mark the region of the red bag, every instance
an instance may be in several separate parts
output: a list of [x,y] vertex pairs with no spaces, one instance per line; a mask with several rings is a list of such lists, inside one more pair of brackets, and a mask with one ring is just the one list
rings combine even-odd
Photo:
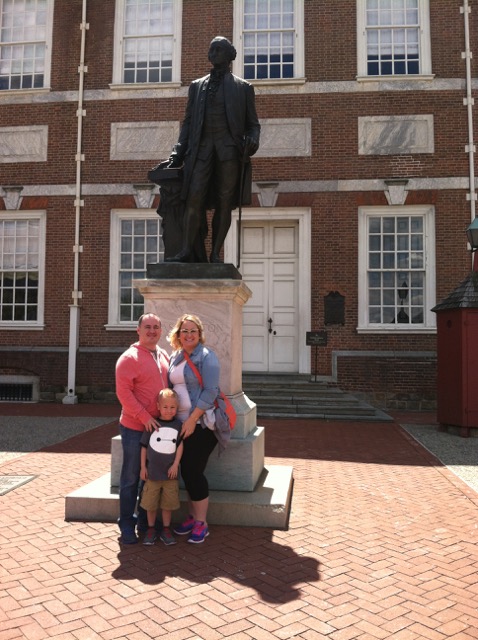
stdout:
[[[219,396],[225,405],[224,410],[228,418],[231,431],[233,429],[237,420],[237,415],[235,410],[232,404],[227,396],[221,391],[219,391]],[[184,351],[184,355],[190,367],[195,374],[202,387],[203,385],[202,377],[197,368],[192,361],[186,352]],[[218,403],[215,399],[215,406],[218,407]]]

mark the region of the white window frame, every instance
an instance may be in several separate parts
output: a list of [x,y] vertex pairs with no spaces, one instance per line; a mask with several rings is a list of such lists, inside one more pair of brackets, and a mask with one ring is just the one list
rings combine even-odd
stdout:
[[[408,206],[362,207],[358,208],[358,324],[357,333],[391,334],[404,333],[410,334],[421,333],[436,333],[436,314],[431,311],[436,302],[435,244],[435,210],[433,206],[426,205]],[[425,262],[424,269],[425,273],[424,296],[424,324],[388,324],[369,323],[368,318],[369,297],[368,282],[368,219],[373,216],[378,217],[397,216],[422,216],[424,221],[424,250]]]
[[155,209],[115,209],[111,211],[110,220],[110,263],[109,286],[109,297],[108,320],[107,329],[125,329],[130,330],[136,326],[138,322],[132,321],[120,321],[120,302],[119,295],[120,273],[120,260],[121,224],[123,220],[133,219],[144,220],[158,220],[161,225],[161,219]]
[[[304,37],[304,0],[294,0],[294,27],[295,31],[294,58],[294,78],[266,79],[254,79],[248,81],[254,84],[297,84],[297,82],[305,82]],[[244,77],[243,25],[244,11],[244,0],[234,0],[234,10],[233,43],[237,52],[236,60],[233,63],[233,72],[240,77]]]
[[[54,0],[46,0],[47,8],[45,43],[44,74],[42,87],[22,88],[18,88],[0,89],[0,94],[4,94],[8,92],[36,92],[50,90],[51,76],[52,37],[53,29],[54,7]],[[1,16],[2,0],[0,0],[0,18]],[[17,44],[24,44],[24,42],[20,42]],[[0,29],[1,27],[1,20],[0,22]],[[0,50],[2,45],[0,44]]]
[[17,330],[44,330],[45,266],[46,240],[46,211],[33,211],[21,212],[13,211],[6,211],[0,212],[2,221],[39,220],[39,232],[38,271],[38,286],[37,319],[34,321],[14,321],[0,320],[0,329]]
[[384,75],[368,75],[367,54],[366,15],[366,0],[357,0],[357,57],[358,71],[357,80],[365,80],[370,81],[383,79],[384,78],[398,80],[420,80],[433,78],[432,71],[431,48],[430,15],[430,0],[419,0],[419,20],[420,24],[419,35],[419,54],[420,74]]
[[116,87],[122,89],[129,88],[133,89],[142,88],[151,88],[170,87],[174,85],[180,85],[181,71],[182,24],[182,8],[183,0],[174,0],[173,5],[174,10],[173,25],[173,51],[172,78],[171,82],[149,83],[124,83],[123,78],[123,59],[125,11],[126,5],[125,0],[116,0],[114,35],[114,44],[113,75],[111,89]]

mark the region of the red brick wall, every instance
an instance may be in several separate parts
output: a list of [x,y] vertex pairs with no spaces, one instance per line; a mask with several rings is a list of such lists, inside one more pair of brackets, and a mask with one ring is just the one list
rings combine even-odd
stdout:
[[383,409],[390,410],[429,410],[435,408],[436,398],[436,358],[424,356],[414,359],[397,356],[393,357],[340,357],[337,362],[338,374],[341,389],[351,391],[356,395]]
[[[297,88],[272,94],[256,89],[259,118],[310,118],[312,126],[312,157],[254,158],[254,181],[379,180],[392,177],[444,178],[468,176],[467,113],[463,105],[465,66],[460,54],[464,47],[462,0],[435,0],[431,1],[432,69],[437,79],[456,79],[457,91],[436,91],[431,83],[426,90],[329,92],[308,93]],[[435,335],[361,335],[357,333],[357,234],[358,206],[387,204],[382,190],[350,192],[280,193],[277,207],[310,207],[312,212],[311,263],[311,330],[323,328],[323,297],[333,290],[345,295],[345,326],[328,327],[328,346],[322,350],[317,374],[332,375],[332,351],[435,351]],[[81,1],[56,2],[53,37],[52,92],[58,92],[58,102],[37,101],[11,105],[0,101],[0,126],[49,125],[48,162],[2,164],[0,184],[74,186],[76,173],[77,103],[65,99],[65,92],[78,90]],[[135,207],[132,196],[84,196],[81,220],[80,290],[82,294],[77,384],[100,392],[113,385],[114,360],[135,338],[134,332],[107,331],[111,209]],[[45,325],[44,331],[0,331],[0,346],[67,348],[69,337],[69,307],[73,285],[74,196],[24,197],[21,208],[47,210]],[[110,161],[110,123],[181,120],[187,98],[94,100],[94,95],[85,101],[82,178],[84,184],[119,185],[144,182],[152,161]],[[305,0],[305,74],[308,82],[355,82],[357,69],[356,1]],[[470,267],[464,232],[471,218],[465,190],[425,190],[408,193],[406,204],[430,204],[435,205],[437,302],[441,300],[463,279]],[[359,116],[434,114],[435,152],[431,154],[384,156],[358,156],[358,120]],[[214,35],[233,36],[233,0],[183,0],[182,85],[208,72],[207,49]],[[427,399],[434,389],[434,361],[411,365],[409,359],[390,361],[342,357],[338,364],[339,385],[368,393],[392,388],[403,394],[420,388]],[[85,90],[108,90],[112,80],[114,33],[114,1],[88,0]],[[67,385],[67,352],[38,353],[0,351],[0,372],[11,369],[41,375],[43,392]],[[471,13],[472,46],[476,46],[478,13]],[[94,348],[111,348],[113,352],[95,353]],[[475,140],[478,135],[478,115],[475,119]],[[80,348],[93,349],[86,354]]]

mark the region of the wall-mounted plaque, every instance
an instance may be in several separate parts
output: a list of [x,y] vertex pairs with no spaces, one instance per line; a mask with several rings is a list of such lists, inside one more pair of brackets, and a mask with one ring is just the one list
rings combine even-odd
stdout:
[[345,325],[345,297],[341,295],[338,291],[333,291],[324,296],[324,325]]

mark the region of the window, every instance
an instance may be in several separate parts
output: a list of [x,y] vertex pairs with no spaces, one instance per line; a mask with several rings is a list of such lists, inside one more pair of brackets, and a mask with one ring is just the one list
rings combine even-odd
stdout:
[[110,292],[109,325],[116,326],[125,323],[128,327],[138,319],[143,312],[144,306],[144,299],[133,286],[133,279],[142,279],[146,277],[147,264],[162,262],[164,255],[164,248],[161,236],[161,219],[154,210],[129,210],[113,211],[111,217],[110,268]]
[[304,37],[303,0],[235,0],[234,11],[234,41],[238,54],[237,58],[238,74],[249,80],[264,80],[282,81],[304,77],[304,64],[303,43]]
[[431,73],[430,31],[429,26],[429,0],[357,0],[358,42],[358,75],[370,77],[383,76],[423,76]]
[[375,331],[417,331],[435,328],[435,316],[431,310],[435,303],[434,213],[431,207],[404,207],[365,208],[359,209],[359,329]]
[[39,89],[49,86],[50,76],[50,60],[53,13],[53,0],[0,0],[0,90],[21,89]]
[[43,322],[44,262],[45,240],[45,214],[30,212],[24,214],[20,213],[10,216],[4,212],[0,219],[0,327],[17,328],[24,328],[28,326],[40,328]]
[[180,76],[181,30],[182,0],[118,0],[116,7],[115,42],[114,83],[129,85],[179,82]]

